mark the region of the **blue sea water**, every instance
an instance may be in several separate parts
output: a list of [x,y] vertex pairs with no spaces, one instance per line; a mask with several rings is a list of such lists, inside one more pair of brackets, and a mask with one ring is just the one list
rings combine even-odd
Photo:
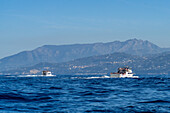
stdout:
[[71,76],[67,76],[45,77],[32,77],[4,76],[0,76],[0,112],[74,112],[121,112],[170,112],[170,76],[166,75],[162,76],[141,76],[137,79],[123,78],[107,78],[85,79],[92,76]]

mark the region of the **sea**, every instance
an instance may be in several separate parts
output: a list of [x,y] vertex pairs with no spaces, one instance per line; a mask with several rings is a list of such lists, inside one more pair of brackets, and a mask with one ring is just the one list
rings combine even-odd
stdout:
[[24,76],[14,75],[7,76],[2,74],[0,77],[0,112],[18,112],[45,112],[73,113],[95,112],[99,113],[101,112],[108,113],[116,113],[127,112],[134,113],[138,112],[140,113],[144,112],[157,113],[166,113],[170,112],[170,75],[139,75],[139,78],[100,78],[101,75],[57,75],[53,77],[46,77],[30,76],[22,75]]

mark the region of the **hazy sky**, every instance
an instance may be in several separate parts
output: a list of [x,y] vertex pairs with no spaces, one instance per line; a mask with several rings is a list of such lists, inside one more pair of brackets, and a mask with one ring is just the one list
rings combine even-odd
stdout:
[[128,39],[135,38],[139,39],[148,40],[157,45],[161,47],[170,47],[170,0],[0,0],[0,58],[8,56],[19,52],[25,50],[30,50],[34,49],[43,45],[56,45],[67,44],[84,43],[105,42],[109,42],[117,40],[123,41]]

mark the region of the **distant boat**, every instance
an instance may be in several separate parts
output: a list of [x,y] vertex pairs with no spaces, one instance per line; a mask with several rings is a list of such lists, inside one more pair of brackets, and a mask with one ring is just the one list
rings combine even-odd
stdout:
[[137,76],[133,76],[132,69],[128,67],[124,67],[122,68],[118,68],[118,72],[114,73],[110,73],[110,77],[113,78],[140,78]]
[[54,76],[56,75],[52,75],[51,71],[43,71],[42,74],[44,76]]
[[52,75],[51,71],[45,70],[47,71],[44,70],[41,75],[18,75],[18,77],[46,77],[55,76],[57,75]]

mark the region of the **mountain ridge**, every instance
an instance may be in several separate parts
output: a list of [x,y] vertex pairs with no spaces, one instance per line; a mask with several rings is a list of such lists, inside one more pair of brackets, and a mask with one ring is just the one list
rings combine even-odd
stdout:
[[80,58],[72,61],[60,63],[49,63],[43,62],[30,67],[18,68],[20,69],[14,70],[1,72],[1,74],[41,74],[42,71],[47,69],[51,71],[55,74],[58,75],[62,75],[89,74],[108,74],[111,72],[116,72],[119,67],[129,66],[132,67],[134,73],[139,74],[146,74],[144,75],[153,74],[166,74],[166,75],[170,74],[170,52],[167,52],[159,54],[154,54],[156,55],[145,57],[147,56],[140,56],[132,55],[124,53],[117,53],[119,52],[111,54],[104,55],[92,56],[90,57]]
[[135,39],[132,39],[121,42],[122,41],[117,41],[105,43],[82,44],[59,45],[46,45],[42,46],[30,51],[24,51],[17,54],[0,59],[0,66],[1,70],[8,70],[15,69],[19,67],[32,66],[41,62],[57,63],[61,62],[65,62],[76,59],[86,57],[97,55],[101,55],[108,54],[116,52],[124,52],[129,54],[141,56],[143,55],[160,53],[166,51],[170,50],[170,49],[166,48],[161,48],[154,44],[148,41],[146,41]]

